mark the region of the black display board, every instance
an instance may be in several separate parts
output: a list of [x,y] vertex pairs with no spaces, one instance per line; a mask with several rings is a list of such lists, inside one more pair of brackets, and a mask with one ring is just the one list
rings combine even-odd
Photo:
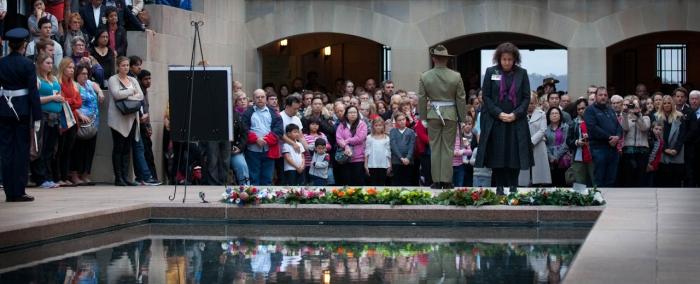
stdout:
[[168,73],[171,137],[173,141],[187,141],[187,123],[189,104],[190,84],[193,88],[191,124],[191,141],[224,141],[233,139],[232,114],[232,84],[231,67],[209,66],[205,68],[200,66],[194,68],[194,77],[189,66],[170,66]]

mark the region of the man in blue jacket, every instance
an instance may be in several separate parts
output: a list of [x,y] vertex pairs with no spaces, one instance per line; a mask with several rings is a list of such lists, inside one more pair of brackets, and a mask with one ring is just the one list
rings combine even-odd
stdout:
[[584,119],[587,125],[589,135],[591,152],[594,165],[594,177],[596,184],[600,187],[610,187],[615,185],[617,173],[617,168],[619,160],[619,154],[616,147],[622,136],[622,128],[613,109],[608,104],[608,95],[606,87],[598,87],[595,94],[595,103],[587,108],[584,114]]

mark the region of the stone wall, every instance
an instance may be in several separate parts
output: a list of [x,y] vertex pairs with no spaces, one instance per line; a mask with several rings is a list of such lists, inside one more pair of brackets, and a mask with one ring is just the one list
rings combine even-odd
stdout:
[[[154,86],[149,90],[154,131],[154,151],[160,168],[162,119],[167,101],[167,65],[172,64],[188,65],[190,60],[192,37],[191,20],[203,20],[205,24],[202,29],[202,40],[205,58],[211,65],[231,65],[234,79],[243,82],[246,93],[261,85],[261,64],[258,48],[275,41],[296,35],[320,32],[342,33],[366,38],[392,48],[392,78],[401,89],[415,90],[420,73],[429,68],[428,47],[465,35],[493,32],[510,32],[527,34],[554,42],[568,48],[569,89],[572,93],[583,92],[589,84],[604,84],[606,80],[606,48],[623,40],[648,33],[673,30],[686,31],[700,31],[700,1],[684,0],[675,1],[635,0],[514,0],[492,1],[483,0],[379,1],[273,1],[203,0],[193,2],[193,12],[156,5],[146,5],[152,16],[152,28],[156,33],[129,32],[129,53],[144,58],[144,68],[152,70]],[[94,175],[98,181],[111,181],[111,136],[103,114],[103,123],[99,133]]]

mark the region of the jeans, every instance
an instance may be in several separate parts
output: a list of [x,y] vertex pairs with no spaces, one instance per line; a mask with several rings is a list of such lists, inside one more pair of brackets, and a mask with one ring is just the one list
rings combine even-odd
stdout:
[[594,178],[595,184],[599,187],[611,187],[615,186],[617,174],[617,169],[619,162],[619,154],[617,153],[617,149],[606,146],[592,146],[591,150],[594,166]]
[[454,187],[463,187],[464,185],[464,181],[465,165],[461,165],[457,166],[453,166],[453,183]]
[[308,176],[310,176],[311,184],[314,186],[326,186],[327,184],[327,179],[311,175]]
[[478,176],[474,176],[473,179],[473,186],[476,187],[490,187],[491,185],[491,181],[492,177]]
[[272,185],[272,179],[274,167],[274,160],[267,156],[268,152],[257,152],[246,150],[245,154],[246,162],[248,166],[250,177],[251,184],[261,186]]
[[245,158],[243,153],[239,153],[231,155],[230,160],[230,166],[234,171],[236,179],[239,185],[250,185],[250,178],[248,166]]
[[[142,181],[151,180],[152,176],[144,155],[145,149],[142,137],[139,137],[139,140],[132,143],[132,152],[134,164],[134,171],[137,181]],[[140,130],[134,134],[141,136]]]

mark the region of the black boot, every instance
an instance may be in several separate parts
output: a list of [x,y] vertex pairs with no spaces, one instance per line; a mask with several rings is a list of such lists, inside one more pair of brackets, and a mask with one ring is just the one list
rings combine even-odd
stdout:
[[504,195],[504,188],[501,186],[497,186],[496,190],[496,194],[500,196]]
[[115,186],[126,186],[126,184],[123,178],[122,171],[123,171],[122,166],[122,155],[112,155],[112,160],[115,183],[114,181]]
[[516,186],[512,186],[509,188],[511,194],[512,193],[517,193],[518,191],[517,187]]
[[130,158],[131,152],[129,152],[124,155],[121,158],[122,179],[127,186],[138,186],[139,184],[134,182],[129,179],[129,170]]
[[433,189],[442,189],[442,183],[438,182],[435,182],[431,184],[430,188]]
[[454,187],[453,183],[443,183],[443,185],[442,189],[454,189]]

